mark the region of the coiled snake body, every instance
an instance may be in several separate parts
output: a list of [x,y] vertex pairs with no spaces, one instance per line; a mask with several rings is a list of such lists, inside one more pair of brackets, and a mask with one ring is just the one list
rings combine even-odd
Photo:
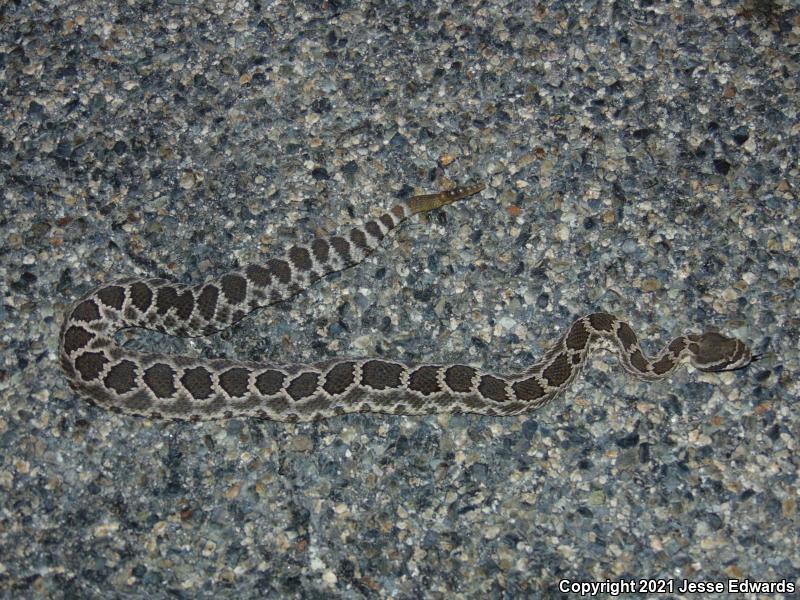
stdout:
[[594,313],[576,319],[544,356],[522,374],[499,375],[466,365],[410,364],[381,359],[338,359],[312,365],[280,365],[135,352],[116,344],[112,336],[121,328],[140,327],[179,336],[200,336],[226,329],[255,309],[290,298],[324,276],[356,264],[377,247],[385,235],[412,214],[428,211],[482,191],[481,184],[403,200],[378,218],[339,234],[317,238],[307,245],[294,245],[281,256],[196,285],[181,285],[161,279],[129,278],[105,285],[82,298],[67,311],[60,333],[59,359],[72,388],[89,400],[110,410],[133,415],[194,420],[256,416],[282,421],[305,421],[355,412],[379,412],[397,414],[428,414],[446,412],[510,415],[541,407],[566,389],[575,378],[596,340],[609,340],[624,369],[641,380],[664,379],[687,357],[701,371],[733,370],[747,365],[753,357],[744,342],[715,333],[677,336],[653,358],[646,358],[630,325],[607,313]]

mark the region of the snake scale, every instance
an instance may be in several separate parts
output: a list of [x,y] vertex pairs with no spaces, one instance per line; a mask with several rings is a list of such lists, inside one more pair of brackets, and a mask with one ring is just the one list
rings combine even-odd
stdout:
[[577,376],[595,342],[604,340],[613,348],[624,370],[643,380],[659,380],[671,374],[685,358],[701,371],[734,370],[748,365],[754,358],[744,342],[714,332],[676,337],[651,359],[643,353],[633,329],[619,318],[599,311],[576,319],[539,361],[520,374],[500,375],[462,364],[410,364],[379,358],[354,359],[342,358],[316,364],[287,365],[185,357],[133,351],[115,343],[114,334],[122,328],[139,327],[178,336],[203,336],[228,328],[253,310],[291,298],[324,276],[361,262],[392,229],[414,214],[429,211],[480,192],[484,186],[479,184],[402,200],[375,219],[333,235],[315,238],[308,245],[295,245],[274,258],[195,285],[182,285],[158,278],[125,278],[96,289],[72,305],[65,315],[59,338],[59,360],[72,388],[87,399],[112,411],[145,417],[198,420],[221,418],[254,417],[293,422],[324,418],[355,412],[373,412],[397,414],[474,413],[489,415],[512,415],[540,407],[562,393]]

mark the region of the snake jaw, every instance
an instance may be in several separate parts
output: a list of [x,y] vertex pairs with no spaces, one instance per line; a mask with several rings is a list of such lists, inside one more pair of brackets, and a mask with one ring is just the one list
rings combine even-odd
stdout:
[[753,356],[749,347],[739,339],[727,337],[715,332],[707,332],[699,336],[691,336],[690,340],[694,343],[690,348],[693,353],[692,361],[697,369],[706,372],[718,372],[738,370],[746,367],[753,361]]

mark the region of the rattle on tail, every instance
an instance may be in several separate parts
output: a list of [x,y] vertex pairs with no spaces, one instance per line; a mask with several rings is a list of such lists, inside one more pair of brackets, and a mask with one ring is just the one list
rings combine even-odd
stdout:
[[355,412],[375,412],[396,414],[475,413],[490,415],[510,415],[541,407],[564,391],[577,376],[596,340],[608,340],[624,369],[642,380],[664,379],[686,359],[703,372],[742,369],[755,359],[744,342],[715,333],[676,337],[652,359],[646,358],[630,325],[607,313],[594,313],[577,319],[541,359],[522,374],[499,375],[466,365],[412,364],[374,358],[360,359],[340,358],[311,365],[295,364],[286,365],[188,357],[139,352],[117,345],[112,336],[122,328],[138,327],[186,337],[206,335],[226,329],[256,309],[291,298],[322,277],[361,262],[389,232],[413,214],[432,210],[483,191],[483,183],[437,193],[408,198],[377,217],[344,233],[314,239],[307,245],[294,245],[280,256],[195,285],[181,285],[157,278],[125,278],[89,293],[66,311],[59,339],[59,359],[72,388],[90,401],[116,412],[149,417],[198,420],[218,418],[255,417],[286,421],[306,421]]

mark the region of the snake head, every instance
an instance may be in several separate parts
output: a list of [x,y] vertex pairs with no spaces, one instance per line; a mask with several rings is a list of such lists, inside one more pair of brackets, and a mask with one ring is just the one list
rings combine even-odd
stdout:
[[749,365],[753,359],[752,353],[747,345],[739,339],[727,337],[715,332],[707,332],[698,336],[689,336],[690,343],[689,349],[692,353],[691,360],[695,367],[702,371],[711,372],[731,371],[743,368]]

